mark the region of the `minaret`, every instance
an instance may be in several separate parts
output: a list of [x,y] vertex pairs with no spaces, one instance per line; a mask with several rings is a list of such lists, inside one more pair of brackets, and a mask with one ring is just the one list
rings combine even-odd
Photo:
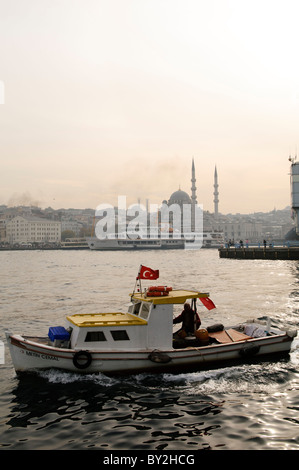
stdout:
[[191,191],[191,198],[192,204],[196,205],[197,204],[196,193],[196,188],[197,190],[195,183],[196,185],[195,170],[194,159],[192,159],[192,176],[191,180],[192,184]]
[[195,170],[194,159],[192,159],[192,172],[191,183],[192,183],[191,190],[191,205],[192,203],[191,210],[191,231],[194,232],[195,230],[195,208],[197,204],[196,189],[196,183]]
[[215,217],[218,217],[218,208],[219,200],[218,195],[219,197],[218,186],[218,179],[217,168],[215,165],[214,180],[214,213]]

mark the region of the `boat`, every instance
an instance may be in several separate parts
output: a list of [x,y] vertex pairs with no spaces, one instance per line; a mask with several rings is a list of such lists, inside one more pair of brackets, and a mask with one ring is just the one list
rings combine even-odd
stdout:
[[109,251],[120,250],[129,250],[162,249],[185,249],[185,240],[178,238],[162,238],[158,237],[152,238],[148,237],[144,238],[138,238],[134,239],[127,236],[125,238],[117,237],[113,238],[99,239],[96,237],[87,237],[86,241],[88,245],[91,250]]
[[13,333],[6,331],[6,336],[15,371],[19,374],[54,368],[61,370],[87,374],[100,373],[107,375],[134,374],[148,372],[153,373],[168,372],[173,373],[189,370],[200,370],[218,367],[222,364],[284,354],[288,354],[297,331],[284,331],[272,326],[270,320],[263,324],[256,320],[249,320],[233,326],[225,327],[220,323],[213,324],[204,328],[200,327],[192,334],[185,335],[183,330],[174,333],[173,315],[175,306],[191,302],[192,310],[197,313],[198,304],[211,310],[216,308],[208,293],[190,289],[173,288],[168,286],[150,286],[143,288],[140,282],[151,282],[159,278],[159,271],[141,265],[138,273],[133,291],[130,295],[130,302],[126,312],[86,313],[77,313],[67,316],[65,326],[50,326],[47,335],[41,337]]
[[205,248],[216,248],[218,249],[224,246],[225,241],[223,236],[223,232],[219,230],[204,230],[203,233],[203,242],[202,247]]
[[66,238],[64,242],[61,242],[60,247],[60,249],[67,250],[74,250],[89,249],[89,247],[87,243],[85,238]]
[[187,237],[181,236],[177,238],[174,233],[162,234],[164,232],[154,233],[154,236],[149,236],[147,232],[139,232],[138,238],[127,233],[118,235],[119,234],[112,234],[114,236],[101,239],[94,236],[86,238],[86,242],[90,249],[102,251],[109,250],[125,250],[168,249],[186,249],[213,248],[221,248],[224,244],[224,240],[221,232],[215,231],[203,231],[203,235],[196,235],[191,232]]

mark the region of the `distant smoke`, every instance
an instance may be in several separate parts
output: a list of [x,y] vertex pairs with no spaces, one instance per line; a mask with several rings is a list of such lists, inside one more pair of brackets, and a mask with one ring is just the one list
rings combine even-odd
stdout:
[[21,194],[15,193],[10,197],[7,203],[8,208],[9,207],[22,206],[34,206],[39,207],[41,202],[37,200],[32,197],[28,191]]
[[[131,160],[127,159],[123,162],[118,163],[118,170],[114,175],[113,181],[109,186],[107,192],[116,195],[120,195],[125,194],[136,203],[139,197],[143,199],[142,203],[145,204],[145,198],[149,199],[149,202],[155,202],[162,203],[163,200],[168,200],[171,194],[180,187],[188,193],[190,192],[191,178],[191,162],[181,162],[178,157],[174,156],[173,158],[164,158],[159,161],[155,160],[141,161],[136,163],[134,159]],[[110,202],[105,200],[104,202]]]

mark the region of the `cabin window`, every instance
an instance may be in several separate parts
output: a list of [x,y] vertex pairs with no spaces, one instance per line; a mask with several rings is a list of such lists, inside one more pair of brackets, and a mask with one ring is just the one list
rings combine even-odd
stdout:
[[126,330],[114,330],[116,331],[111,331],[111,334],[114,340],[116,341],[129,340],[129,338]]
[[104,333],[101,331],[88,331],[86,335],[85,342],[91,342],[106,341],[106,339]]
[[137,315],[139,314],[139,312],[141,304],[141,302],[137,302],[131,305],[130,306],[128,312]]
[[140,312],[139,316],[144,319],[147,320],[148,318],[150,308],[151,304],[149,303],[143,303]]

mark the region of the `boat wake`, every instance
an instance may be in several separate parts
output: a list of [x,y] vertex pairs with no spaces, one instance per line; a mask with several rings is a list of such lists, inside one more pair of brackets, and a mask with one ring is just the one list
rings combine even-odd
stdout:
[[144,373],[135,375],[120,377],[109,377],[102,373],[89,374],[85,375],[51,369],[44,371],[38,371],[38,376],[53,384],[77,384],[82,383],[95,385],[105,390],[120,387],[145,393],[151,391],[152,393],[177,392],[190,396],[215,394],[254,393],[269,393],[278,392],[280,387],[284,388],[293,378],[297,373],[299,362],[299,342],[298,339],[289,358],[276,362],[267,362],[238,365],[211,370],[176,374],[167,373],[159,374]]
[[66,371],[62,371],[55,369],[50,369],[43,371],[37,371],[38,376],[44,379],[50,383],[65,384],[81,383],[86,382],[86,383],[91,382],[94,384],[98,384],[104,387],[108,388],[115,385],[119,383],[119,379],[109,377],[101,373],[89,374],[83,375],[70,372]]

